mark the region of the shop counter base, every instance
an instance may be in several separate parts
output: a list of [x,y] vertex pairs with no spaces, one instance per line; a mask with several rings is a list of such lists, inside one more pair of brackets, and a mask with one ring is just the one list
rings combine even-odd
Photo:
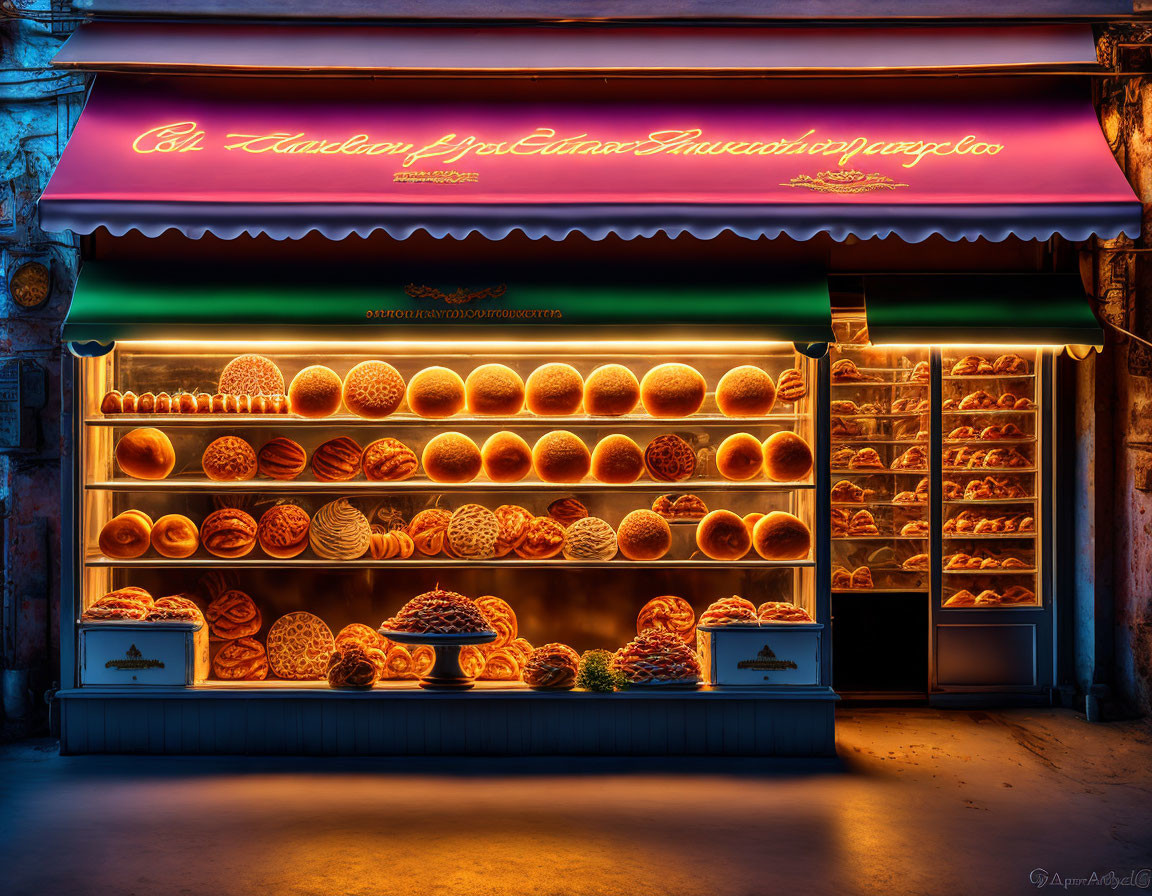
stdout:
[[764,690],[634,691],[612,694],[533,692],[520,685],[484,682],[466,693],[428,693],[411,682],[387,683],[365,692],[332,691],[323,683],[278,682],[259,686],[217,682],[194,688],[81,688],[58,692],[62,753],[314,755],[626,756],[834,756],[834,713],[837,697],[830,688],[813,687]]

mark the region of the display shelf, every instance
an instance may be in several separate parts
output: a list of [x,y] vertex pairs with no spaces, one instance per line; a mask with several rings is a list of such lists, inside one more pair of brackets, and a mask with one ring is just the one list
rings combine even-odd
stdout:
[[915,541],[919,542],[928,541],[929,535],[917,536],[888,535],[880,534],[878,535],[865,535],[833,536],[831,541]]
[[1001,409],[1000,408],[987,410],[948,410],[942,411],[942,416],[1012,416],[1035,415],[1036,408],[1024,409]]
[[928,589],[925,585],[921,587],[875,587],[868,589],[831,589],[831,593],[836,594],[927,594]]
[[862,413],[856,414],[831,411],[830,416],[834,418],[847,419],[895,419],[902,420],[923,418],[930,416],[930,411],[917,412],[895,413]]
[[1033,576],[1038,575],[1038,570],[1034,569],[1012,569],[946,569],[942,570],[943,575],[968,576],[1001,576],[1010,575]]
[[990,374],[962,375],[942,374],[942,380],[948,382],[975,382],[993,380],[1030,380],[1035,378],[1035,372],[1024,374]]
[[1024,532],[980,534],[946,533],[942,535],[944,541],[997,540],[1023,540],[1034,541],[1036,538],[1036,532]]
[[1010,445],[1031,444],[1037,441],[1035,436],[1030,437],[1006,439],[955,439],[943,438],[943,445],[948,448],[959,447],[981,447],[992,448],[1004,445]]
[[855,476],[889,475],[894,476],[918,476],[922,478],[926,475],[926,471],[922,470],[898,470],[870,468],[864,468],[862,469],[834,469],[830,470],[830,475],[834,477]]
[[247,557],[236,559],[222,559],[211,557],[195,557],[184,559],[169,559],[161,557],[149,557],[127,560],[112,559],[99,555],[91,555],[85,559],[85,567],[122,569],[143,568],[161,568],[166,569],[199,568],[256,569],[266,568],[287,569],[347,569],[380,568],[435,569],[489,568],[498,569],[530,568],[595,569],[735,569],[811,568],[816,564],[811,560],[779,561],[762,560],[717,561],[706,558],[679,560],[632,561],[622,558],[605,561],[571,561],[560,556],[541,560],[515,559],[469,560],[441,557],[415,557],[408,559],[333,561],[309,558],[280,559],[269,557]]
[[830,385],[834,388],[907,388],[926,389],[929,387],[929,383],[909,382],[897,382],[889,381],[885,382],[865,381],[832,381]]
[[221,481],[192,479],[140,480],[126,478],[86,482],[84,488],[91,491],[171,493],[336,493],[340,494],[414,492],[438,493],[479,491],[507,493],[528,492],[612,492],[679,493],[705,491],[763,491],[786,492],[815,489],[814,483],[787,483],[762,480],[733,481],[719,480],[689,480],[677,482],[662,482],[643,480],[627,484],[613,484],[590,481],[575,483],[553,483],[534,481],[503,483],[479,480],[463,483],[439,483],[424,479],[412,479],[400,481],[376,481],[358,480],[327,482],[308,480],[285,481],[256,479],[240,481]]
[[170,413],[145,415],[105,415],[85,417],[84,425],[94,427],[191,427],[272,428],[329,429],[335,427],[374,427],[382,429],[393,427],[455,429],[461,427],[478,427],[502,429],[519,425],[524,426],[566,428],[573,426],[690,427],[699,425],[745,427],[768,424],[794,422],[802,418],[796,414],[772,414],[754,417],[730,417],[718,414],[705,414],[676,418],[654,417],[644,414],[617,416],[570,415],[566,416],[541,416],[526,414],[511,416],[481,416],[459,415],[442,418],[428,418],[407,414],[395,414],[381,419],[370,419],[349,415],[335,415],[322,418],[309,418],[288,414],[186,414]]
[[846,507],[864,509],[871,507],[899,507],[911,509],[925,509],[928,505],[928,501],[911,503],[903,502],[897,502],[890,500],[884,500],[880,501],[850,502],[842,502],[832,501],[830,506],[837,507]]
[[943,505],[962,506],[969,506],[974,505],[981,506],[1007,504],[1035,503],[1039,500],[1037,497],[1031,496],[1032,497],[1012,498],[965,499],[949,500],[945,500]]
[[853,437],[833,436],[831,442],[833,446],[840,445],[854,446],[859,445],[896,445],[908,447],[921,446],[927,448],[928,440],[902,439],[893,439],[862,437]]

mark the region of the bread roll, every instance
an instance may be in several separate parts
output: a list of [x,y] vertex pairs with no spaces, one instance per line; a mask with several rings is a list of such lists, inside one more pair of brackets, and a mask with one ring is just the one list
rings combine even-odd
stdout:
[[770,375],[758,367],[745,365],[733,369],[724,374],[717,386],[715,397],[718,409],[726,416],[762,416],[771,412],[776,399],[776,389]]
[[727,479],[737,481],[749,480],[760,474],[764,463],[763,447],[757,438],[747,433],[738,433],[729,436],[722,442],[717,451],[716,458],[717,470]]
[[494,482],[515,482],[524,478],[533,468],[532,449],[522,437],[515,433],[506,430],[492,434],[485,442],[481,450],[483,472]]
[[583,379],[578,371],[570,365],[562,363],[549,363],[537,368],[529,377],[526,384],[526,406],[531,413],[544,416],[560,416],[579,413],[583,401],[584,385]]
[[465,407],[465,387],[464,382],[457,373],[444,367],[435,366],[424,369],[413,376],[408,385],[407,396],[409,407],[416,415],[427,418],[440,419],[450,417],[460,412]]
[[769,478],[776,481],[794,481],[807,477],[813,467],[813,453],[807,442],[800,436],[790,431],[782,431],[773,434],[763,443],[764,461],[764,471]]
[[624,434],[614,434],[606,437],[597,444],[592,454],[591,463],[591,471],[593,478],[603,483],[622,484],[634,482],[643,474],[645,467],[643,451],[634,440]]
[[640,383],[630,369],[620,364],[609,364],[596,368],[585,381],[583,402],[585,412],[590,415],[619,416],[631,413],[640,402]]
[[263,445],[259,452],[257,459],[258,470],[261,475],[277,480],[288,481],[295,479],[304,469],[307,463],[307,455],[303,447],[293,440],[285,437],[276,437]]
[[289,387],[288,400],[292,413],[309,418],[323,418],[337,413],[341,407],[343,383],[335,372],[323,365],[314,365],[305,368],[296,374]]
[[342,396],[344,404],[352,413],[364,418],[377,419],[389,416],[399,407],[405,396],[405,381],[393,365],[379,360],[370,360],[357,363],[344,378]]
[[115,448],[115,456],[118,466],[122,472],[131,477],[144,480],[162,480],[171,473],[175,465],[175,453],[172,443],[164,432],[154,428],[140,428],[125,434],[118,442]]
[[617,540],[620,553],[629,560],[640,561],[651,561],[661,559],[671,547],[671,530],[666,520],[651,510],[634,510],[623,518],[617,530]]
[[554,431],[546,434],[537,441],[532,452],[533,466],[539,479],[547,482],[572,483],[581,481],[589,472],[591,461],[591,456],[586,445],[579,437],[568,431]]
[[253,354],[233,358],[223,369],[218,386],[218,392],[226,395],[245,396],[280,394],[284,392],[284,377],[276,364],[268,358]]
[[733,512],[726,510],[714,510],[705,516],[698,525],[696,532],[696,543],[700,550],[708,557],[715,560],[731,561],[738,560],[746,555],[751,547],[751,536],[742,518]]
[[199,544],[199,535],[196,525],[186,516],[179,514],[169,514],[159,518],[151,529],[151,545],[161,556],[172,559],[182,559],[192,556],[197,551]]
[[678,363],[666,363],[650,369],[641,382],[641,400],[645,409],[651,416],[664,418],[689,416],[697,412],[703,404],[708,386],[702,375],[691,366]]
[[102,527],[98,540],[99,550],[107,557],[114,559],[135,559],[146,553],[149,547],[152,528],[152,520],[140,510],[128,510],[111,519]]
[[296,557],[306,549],[309,543],[310,517],[302,508],[292,504],[279,504],[271,507],[262,515],[257,528],[257,539],[265,553],[274,558],[285,559]]
[[807,558],[811,549],[811,533],[807,525],[797,517],[787,512],[775,511],[767,514],[755,524],[752,535],[753,546],[758,554],[766,560],[797,560]]
[[472,439],[458,432],[448,432],[436,436],[424,446],[421,461],[427,476],[434,481],[454,483],[468,482],[474,479],[482,469],[482,458],[480,450]]
[[245,556],[252,550],[256,542],[257,523],[250,515],[241,510],[233,508],[223,508],[212,513],[201,523],[200,538],[207,551],[215,556],[227,559],[233,559]]
[[350,437],[340,436],[322,443],[313,453],[310,466],[315,478],[320,481],[347,481],[356,477],[360,469],[363,455],[363,451],[360,445]]
[[480,366],[471,372],[465,382],[465,399],[468,412],[474,415],[497,416],[511,416],[519,413],[523,409],[525,397],[525,385],[523,379],[514,371],[505,365],[492,363]]
[[231,435],[218,438],[209,444],[202,455],[202,468],[209,479],[216,481],[239,481],[250,480],[256,476],[258,464],[255,451],[244,439]]

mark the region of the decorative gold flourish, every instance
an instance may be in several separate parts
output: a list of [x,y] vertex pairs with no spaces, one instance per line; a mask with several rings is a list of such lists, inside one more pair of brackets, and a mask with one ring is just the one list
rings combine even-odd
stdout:
[[419,299],[441,301],[447,304],[466,304],[471,302],[485,299],[502,297],[507,291],[506,283],[481,289],[471,289],[459,288],[449,294],[433,287],[418,285],[410,283],[404,287],[406,293],[413,298]]
[[849,194],[856,194],[880,190],[891,190],[910,185],[894,181],[891,177],[878,173],[867,174],[859,170],[851,169],[842,171],[823,171],[813,175],[798,175],[779,185],[807,189],[817,192]]

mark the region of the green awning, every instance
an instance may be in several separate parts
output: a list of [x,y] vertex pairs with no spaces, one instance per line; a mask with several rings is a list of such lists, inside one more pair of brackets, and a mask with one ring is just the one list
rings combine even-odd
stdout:
[[809,345],[832,342],[829,292],[823,273],[778,273],[762,266],[753,270],[716,266],[704,271],[662,266],[657,273],[595,264],[576,271],[558,264],[548,269],[503,271],[441,267],[430,271],[406,270],[384,265],[370,271],[342,265],[304,267],[255,265],[249,267],[137,265],[89,261],[83,266],[63,329],[63,339],[69,343],[110,342],[127,339],[304,339],[311,338],[386,339],[398,332],[411,337],[413,329],[457,335],[463,330],[494,336],[511,331],[518,338],[528,327],[556,337],[558,329],[613,327],[613,334],[778,340]]
[[935,275],[876,275],[864,277],[864,294],[869,334],[873,344],[1026,344],[1103,346],[1103,331],[1091,308],[1078,274],[985,274]]

